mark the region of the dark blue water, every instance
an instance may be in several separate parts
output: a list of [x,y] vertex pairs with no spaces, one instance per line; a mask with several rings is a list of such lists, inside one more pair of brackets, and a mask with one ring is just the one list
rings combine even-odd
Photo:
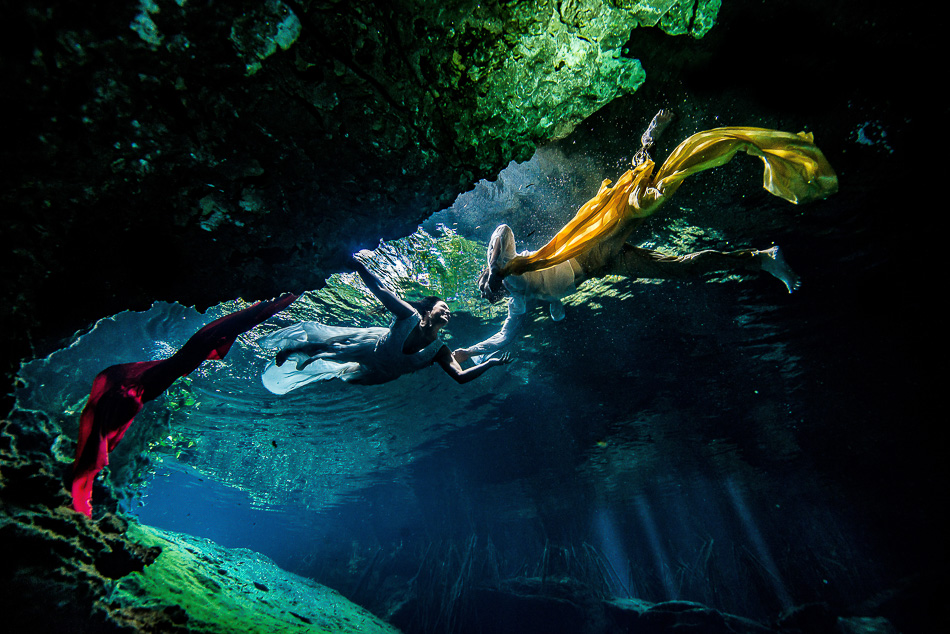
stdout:
[[[490,553],[494,577],[568,574],[603,583],[611,594],[652,600],[687,599],[765,621],[790,606],[818,600],[851,609],[923,568],[934,544],[934,456],[920,437],[920,383],[913,359],[917,333],[891,326],[919,300],[904,287],[894,255],[877,249],[875,222],[846,193],[760,235],[778,240],[806,284],[793,296],[768,277],[722,275],[683,283],[606,279],[587,285],[569,303],[565,321],[554,323],[540,307],[513,352],[517,361],[460,387],[434,367],[383,386],[314,385],[280,398],[264,390],[258,377],[268,357],[253,343],[257,336],[298,319],[316,319],[334,323],[385,323],[378,307],[340,278],[239,341],[224,362],[209,362],[144,410],[114,456],[109,477],[131,487],[125,505],[145,523],[263,552],[289,571],[308,575],[369,604],[380,600],[387,583],[403,583],[417,573],[430,550]],[[494,218],[489,212],[475,225],[471,211],[501,209],[518,236],[552,208],[565,216],[590,184],[550,157],[553,166],[508,173],[506,185],[487,185],[436,218],[476,241],[439,247],[427,233],[388,247],[379,256],[395,285],[409,294],[436,285],[453,307],[448,344],[467,345],[495,332],[504,316],[476,299],[472,286]],[[23,369],[30,388],[19,394],[19,406],[45,410],[74,436],[77,415],[95,372],[111,363],[166,356],[201,325],[235,306],[221,306],[205,315],[174,305],[158,304],[146,314],[125,313],[105,321],[71,348]],[[692,222],[715,217],[716,210],[672,209],[669,221],[644,232],[643,243],[673,245],[682,251],[724,244],[733,224]],[[763,194],[742,208],[747,215],[791,213]],[[521,192],[532,177],[540,183],[534,200]],[[535,247],[548,237],[542,230],[519,246]],[[575,193],[555,205],[550,196],[564,188]]]

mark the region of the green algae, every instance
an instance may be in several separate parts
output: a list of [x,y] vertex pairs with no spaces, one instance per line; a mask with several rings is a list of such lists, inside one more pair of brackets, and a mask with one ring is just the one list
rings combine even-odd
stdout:
[[279,0],[269,0],[255,11],[243,14],[234,19],[230,38],[237,52],[246,63],[246,75],[254,75],[261,67],[261,62],[276,52],[278,48],[288,50],[300,36],[302,28],[301,22],[292,9]]
[[[635,93],[647,78],[639,60],[624,56],[623,47],[632,30],[640,26],[657,27],[669,35],[689,35],[699,40],[713,27],[721,4],[721,0],[642,0],[634,3],[565,2],[542,8],[529,3],[517,5],[504,20],[507,37],[485,38],[482,52],[472,56],[465,73],[476,87],[476,107],[472,118],[490,135],[498,136],[512,157],[518,157],[521,143],[528,147],[536,139],[558,139],[567,136],[577,124],[620,95]],[[451,66],[460,74],[467,64],[455,51]],[[491,30],[489,24],[482,24],[482,29]]]
[[657,27],[669,35],[689,35],[697,39],[702,38],[715,25],[722,0],[613,0],[617,8],[634,14],[641,26]]
[[162,554],[140,573],[134,573],[118,581],[110,598],[111,608],[139,612],[144,609],[166,615],[184,631],[224,634],[233,632],[237,634],[308,632],[344,633],[351,632],[394,633],[399,631],[332,590],[307,579],[285,572],[264,556],[245,549],[226,549],[209,540],[165,531],[132,523],[128,531],[128,537],[148,547],[162,547]]

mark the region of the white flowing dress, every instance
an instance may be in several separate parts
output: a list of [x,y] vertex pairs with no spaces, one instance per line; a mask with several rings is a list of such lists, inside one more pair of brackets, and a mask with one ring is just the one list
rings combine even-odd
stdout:
[[[312,344],[323,344],[326,348],[312,355],[302,351],[291,352],[279,367],[274,360],[269,362],[262,375],[262,382],[270,392],[281,395],[313,382],[335,379],[367,385],[384,383],[432,364],[443,342],[437,339],[418,352],[407,354],[402,350],[409,333],[421,322],[420,315],[416,314],[405,318],[394,320],[390,327],[350,327],[330,326],[317,322],[300,322],[259,339],[258,343],[264,348],[277,351],[298,348]],[[298,371],[298,364],[311,362]]]

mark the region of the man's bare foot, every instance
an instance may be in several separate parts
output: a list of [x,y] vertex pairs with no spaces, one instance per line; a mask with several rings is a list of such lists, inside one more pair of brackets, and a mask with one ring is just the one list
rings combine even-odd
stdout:
[[759,251],[757,255],[760,259],[762,270],[772,275],[784,283],[790,294],[801,287],[801,279],[790,267],[786,262],[782,253],[778,246],[774,246],[768,249]]

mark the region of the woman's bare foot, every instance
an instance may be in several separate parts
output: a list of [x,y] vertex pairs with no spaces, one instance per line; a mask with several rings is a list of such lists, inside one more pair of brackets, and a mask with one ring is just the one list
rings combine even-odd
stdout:
[[641,138],[641,143],[644,148],[652,147],[672,120],[674,113],[670,110],[661,109],[654,117]]
[[782,253],[778,246],[774,246],[768,249],[759,251],[757,255],[760,259],[762,270],[772,275],[784,283],[790,294],[801,287],[801,279],[790,267],[786,262]]

